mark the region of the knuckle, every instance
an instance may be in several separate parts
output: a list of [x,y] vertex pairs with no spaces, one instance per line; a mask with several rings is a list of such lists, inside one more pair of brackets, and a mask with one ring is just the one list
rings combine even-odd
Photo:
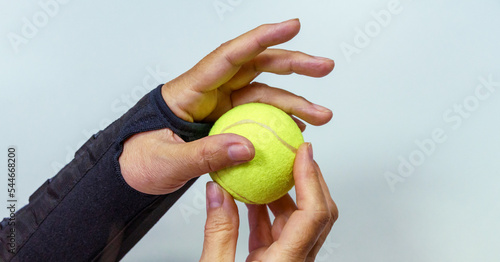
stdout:
[[214,50],[214,52],[219,53],[224,52],[222,51],[228,47],[232,40],[228,40],[230,41],[227,41],[219,45],[219,47]]
[[338,210],[335,204],[332,202],[329,206],[329,211],[325,214],[325,218],[319,218],[320,221],[318,223],[322,224],[326,230],[327,229],[329,232],[337,220],[339,215],[338,214]]
[[199,148],[199,151],[200,149],[197,160],[198,162],[198,166],[206,172],[207,171],[212,172],[217,170],[221,168],[221,164],[219,160],[219,156],[221,152],[221,148],[219,147],[215,148],[206,143]]
[[306,54],[305,53],[301,51],[295,50],[291,52],[293,53],[292,54],[297,56],[301,56]]
[[338,208],[334,202],[333,201],[330,205],[330,209],[333,222],[334,223],[336,222],[339,217],[339,212]]
[[281,256],[284,260],[282,261],[304,261],[306,260],[307,252],[307,247],[308,246],[301,243],[299,244],[286,244],[282,245],[280,250]]
[[271,29],[274,25],[275,24],[269,23],[265,24],[263,24],[257,27],[256,30],[261,31],[263,31]]
[[212,164],[214,158],[214,154],[212,150],[205,144],[203,144],[199,150],[200,150],[197,160],[198,161],[198,165],[204,171],[208,170],[209,171],[214,171]]
[[323,228],[327,227],[330,223],[333,225],[333,217],[332,217],[330,212],[326,211],[317,211],[314,217],[314,222],[318,225]]
[[303,101],[308,102],[310,102],[303,96],[296,95],[296,98]]
[[232,40],[231,40],[221,44],[221,45],[211,53],[217,57],[222,57],[228,62],[232,65],[236,65],[238,64],[237,61],[234,60],[233,56],[230,51],[231,51],[230,47]]
[[205,233],[208,234],[221,234],[223,233],[227,235],[231,235],[235,233],[237,231],[237,227],[229,220],[222,218],[215,218],[205,224]]

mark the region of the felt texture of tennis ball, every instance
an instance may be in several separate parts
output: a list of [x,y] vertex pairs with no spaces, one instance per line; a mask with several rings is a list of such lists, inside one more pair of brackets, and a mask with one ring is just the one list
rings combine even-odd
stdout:
[[233,108],[220,117],[213,126],[209,135],[214,135],[224,133],[232,133],[246,137],[253,145],[255,149],[255,157],[249,162],[210,173],[211,178],[238,200],[250,204],[266,204],[276,200],[285,195],[294,185],[292,170],[297,149],[304,141],[301,131],[293,119],[285,112],[273,106],[260,103],[248,103]]

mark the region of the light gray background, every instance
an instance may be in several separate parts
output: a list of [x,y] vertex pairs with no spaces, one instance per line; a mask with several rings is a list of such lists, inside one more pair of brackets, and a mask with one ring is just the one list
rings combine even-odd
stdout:
[[[30,20],[44,10],[37,1],[2,1],[0,6],[0,151],[5,157],[8,145],[17,145],[19,161],[17,184],[19,201],[24,205],[33,191],[60,168],[89,136],[123,114],[144,90],[154,88],[142,83],[156,68],[163,73],[153,79],[168,81],[191,67],[205,55],[222,43],[263,23],[277,22],[297,17],[301,19],[302,29],[298,36],[280,47],[333,58],[337,64],[331,75],[321,79],[293,76],[261,75],[258,81],[289,90],[332,109],[335,117],[328,125],[321,127],[309,126],[304,135],[306,140],[313,143],[315,154],[340,210],[340,216],[317,261],[500,261],[500,229],[500,135],[500,62],[500,2],[495,0],[467,1],[396,1],[400,7],[385,26],[379,26],[372,14],[388,9],[388,1],[359,0],[347,1],[243,1],[239,0],[201,1],[66,1],[44,24],[39,22],[38,33],[17,46],[8,41],[14,33],[22,37],[23,18]],[[123,261],[197,261],[201,253],[203,239],[205,182],[209,180],[204,175],[126,257]],[[426,141],[436,129],[441,129],[447,139],[426,156],[421,154],[415,140]],[[388,171],[398,175],[398,165],[411,157],[420,164],[391,188],[385,177]],[[248,232],[244,206],[240,205],[241,222],[237,261],[243,261],[246,256]],[[476,86],[483,84],[480,79],[496,82],[496,91],[483,100],[474,100]],[[465,101],[472,110],[465,118],[448,111]],[[356,47],[355,37],[369,25],[370,41]],[[348,56],[341,49],[347,45],[359,48],[358,52]],[[6,169],[1,167],[0,182],[6,188]],[[214,8],[216,4],[230,8],[221,13]],[[6,203],[6,190],[0,193],[0,203]],[[8,216],[7,210],[1,207],[0,216]]]

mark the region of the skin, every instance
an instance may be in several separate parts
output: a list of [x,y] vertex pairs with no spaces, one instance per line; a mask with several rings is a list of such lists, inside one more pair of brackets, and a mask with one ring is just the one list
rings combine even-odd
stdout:
[[[333,71],[334,63],[331,59],[313,56],[296,51],[268,48],[288,41],[298,34],[301,25],[297,18],[280,23],[262,25],[234,39],[223,44],[204,58],[188,71],[162,86],[162,95],[169,108],[180,118],[189,122],[213,122],[230,109],[243,103],[258,102],[273,105],[292,115],[300,128],[304,131],[305,125],[300,119],[313,125],[323,125],[330,121],[332,113],[329,109],[312,103],[290,92],[253,81],[260,73],[289,74],[293,73],[314,77],[322,77]],[[166,194],[176,191],[191,179],[216,170],[250,161],[255,153],[253,146],[246,138],[231,133],[207,137],[187,143],[167,128],[136,134],[124,142],[124,149],[119,161],[123,177],[132,188],[147,194]],[[265,206],[249,206],[251,232],[249,261],[262,260],[278,261],[286,257],[286,261],[312,261],[336,219],[338,211],[330,196],[319,169],[312,159],[306,160],[299,156],[308,155],[310,144],[300,148],[295,164],[297,207],[288,195],[268,205],[277,218],[271,226]],[[238,225],[237,208],[229,194],[212,182],[207,187],[208,216],[205,231],[205,242],[202,260],[219,261],[234,260]]]
[[[293,173],[296,185],[297,206],[288,194],[282,198],[267,205],[247,205],[250,230],[249,247],[249,254],[246,261],[314,261],[316,256],[338,217],[338,209],[331,196],[320,169],[313,158],[311,143],[303,143],[297,153]],[[237,206],[229,193],[212,181],[207,186],[207,219],[205,227],[205,236],[202,256],[200,261],[234,261],[238,233],[239,219]],[[271,223],[268,212],[269,207],[276,219]]]

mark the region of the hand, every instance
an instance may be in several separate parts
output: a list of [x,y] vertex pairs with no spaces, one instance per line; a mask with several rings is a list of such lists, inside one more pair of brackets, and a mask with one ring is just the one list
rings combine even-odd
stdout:
[[[312,146],[308,143],[304,143],[297,152],[293,171],[297,201],[297,207],[289,195],[269,204],[268,205],[275,217],[273,224],[271,224],[266,205],[247,205],[249,211],[248,216],[250,226],[249,255],[246,261],[313,261],[329,233],[338,216],[338,210],[330,195],[329,191],[319,168],[312,156]],[[234,261],[238,235],[239,219],[237,207],[231,195],[214,182],[208,182],[207,187],[207,218],[205,228],[205,236],[202,256],[200,261]]]
[[[300,52],[267,48],[288,41],[298,33],[301,23],[296,19],[276,24],[263,25],[223,44],[203,59],[191,69],[162,87],[162,96],[169,107],[177,116],[186,121],[213,122],[225,112],[238,105],[251,102],[259,102],[273,105],[314,125],[326,124],[332,118],[332,112],[326,108],[312,103],[301,97],[281,89],[270,87],[264,84],[252,82],[262,71],[278,74],[288,74],[295,73],[315,77],[325,76],[333,70],[334,63],[331,59],[314,57]],[[253,158],[255,151],[250,141],[238,135],[225,134],[203,138],[193,142],[186,143],[169,129],[164,129],[134,135],[125,142],[123,152],[119,160],[123,177],[130,186],[141,192],[151,194],[165,194],[175,191],[191,179],[210,172],[249,161]],[[306,127],[300,120],[295,119],[301,129]]]

